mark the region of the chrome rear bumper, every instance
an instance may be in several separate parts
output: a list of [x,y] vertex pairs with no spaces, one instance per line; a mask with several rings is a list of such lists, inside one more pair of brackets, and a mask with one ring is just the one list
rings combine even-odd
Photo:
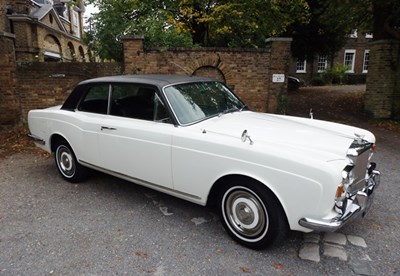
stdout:
[[348,200],[350,205],[347,209],[345,213],[337,216],[331,219],[323,219],[303,218],[299,220],[299,224],[304,227],[320,232],[333,232],[337,230],[342,227],[350,221],[360,216],[364,217],[369,210],[373,201],[374,193],[374,189],[379,186],[380,182],[380,172],[376,170],[373,170],[367,182],[367,185],[360,191],[359,191]]
[[43,145],[45,145],[45,140],[37,136],[30,133],[29,132],[28,136],[33,142]]

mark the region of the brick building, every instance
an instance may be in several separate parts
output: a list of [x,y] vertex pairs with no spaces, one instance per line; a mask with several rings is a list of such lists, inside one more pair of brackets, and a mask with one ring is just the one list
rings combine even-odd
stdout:
[[73,5],[72,1],[60,0],[0,0],[0,7],[3,12],[0,15],[0,32],[15,35],[15,57],[17,62],[24,61],[89,61],[89,54],[87,48],[81,41],[83,30],[83,21],[84,5],[83,0],[78,1],[78,5]]
[[372,41],[373,35],[368,33],[364,34],[353,30],[352,34],[350,34],[345,46],[332,57],[324,56],[318,56],[311,62],[304,60],[293,59],[290,68],[290,75],[294,76],[306,82],[311,82],[319,79],[321,74],[329,68],[335,65],[342,65],[347,67],[346,75],[348,83],[365,83],[368,71],[369,59],[369,42]]

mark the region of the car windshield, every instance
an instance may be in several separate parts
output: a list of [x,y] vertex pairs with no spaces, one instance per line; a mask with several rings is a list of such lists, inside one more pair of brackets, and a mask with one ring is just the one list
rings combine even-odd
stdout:
[[164,89],[165,94],[178,120],[182,124],[188,124],[225,113],[242,110],[245,106],[226,86],[219,82],[215,81],[211,81],[209,82],[202,82],[186,83],[169,86]]

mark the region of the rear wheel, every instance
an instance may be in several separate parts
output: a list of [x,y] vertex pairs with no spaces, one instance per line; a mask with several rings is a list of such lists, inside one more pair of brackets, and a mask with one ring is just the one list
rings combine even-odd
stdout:
[[284,238],[287,233],[288,229],[286,217],[279,202],[273,194],[262,184],[247,178],[240,178],[233,181],[224,187],[220,193],[219,208],[222,223],[227,232],[232,236],[234,240],[245,246],[256,249],[260,249],[265,248],[275,242]]
[[75,155],[69,144],[62,138],[56,145],[55,156],[55,160],[58,170],[62,177],[68,181],[73,183],[80,182],[86,179],[88,175],[88,168],[85,167],[78,163]]

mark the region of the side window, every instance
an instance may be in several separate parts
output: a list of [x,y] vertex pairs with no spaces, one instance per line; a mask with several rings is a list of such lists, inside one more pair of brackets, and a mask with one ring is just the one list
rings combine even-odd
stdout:
[[147,86],[132,84],[114,84],[112,87],[112,97],[110,115],[153,121],[162,121],[164,122],[169,121],[169,117],[163,105],[156,92],[155,88]]
[[94,86],[90,87],[81,103],[80,104],[78,108],[78,110],[88,112],[102,114],[107,114],[108,107],[108,103],[109,85],[107,84],[101,84]]

